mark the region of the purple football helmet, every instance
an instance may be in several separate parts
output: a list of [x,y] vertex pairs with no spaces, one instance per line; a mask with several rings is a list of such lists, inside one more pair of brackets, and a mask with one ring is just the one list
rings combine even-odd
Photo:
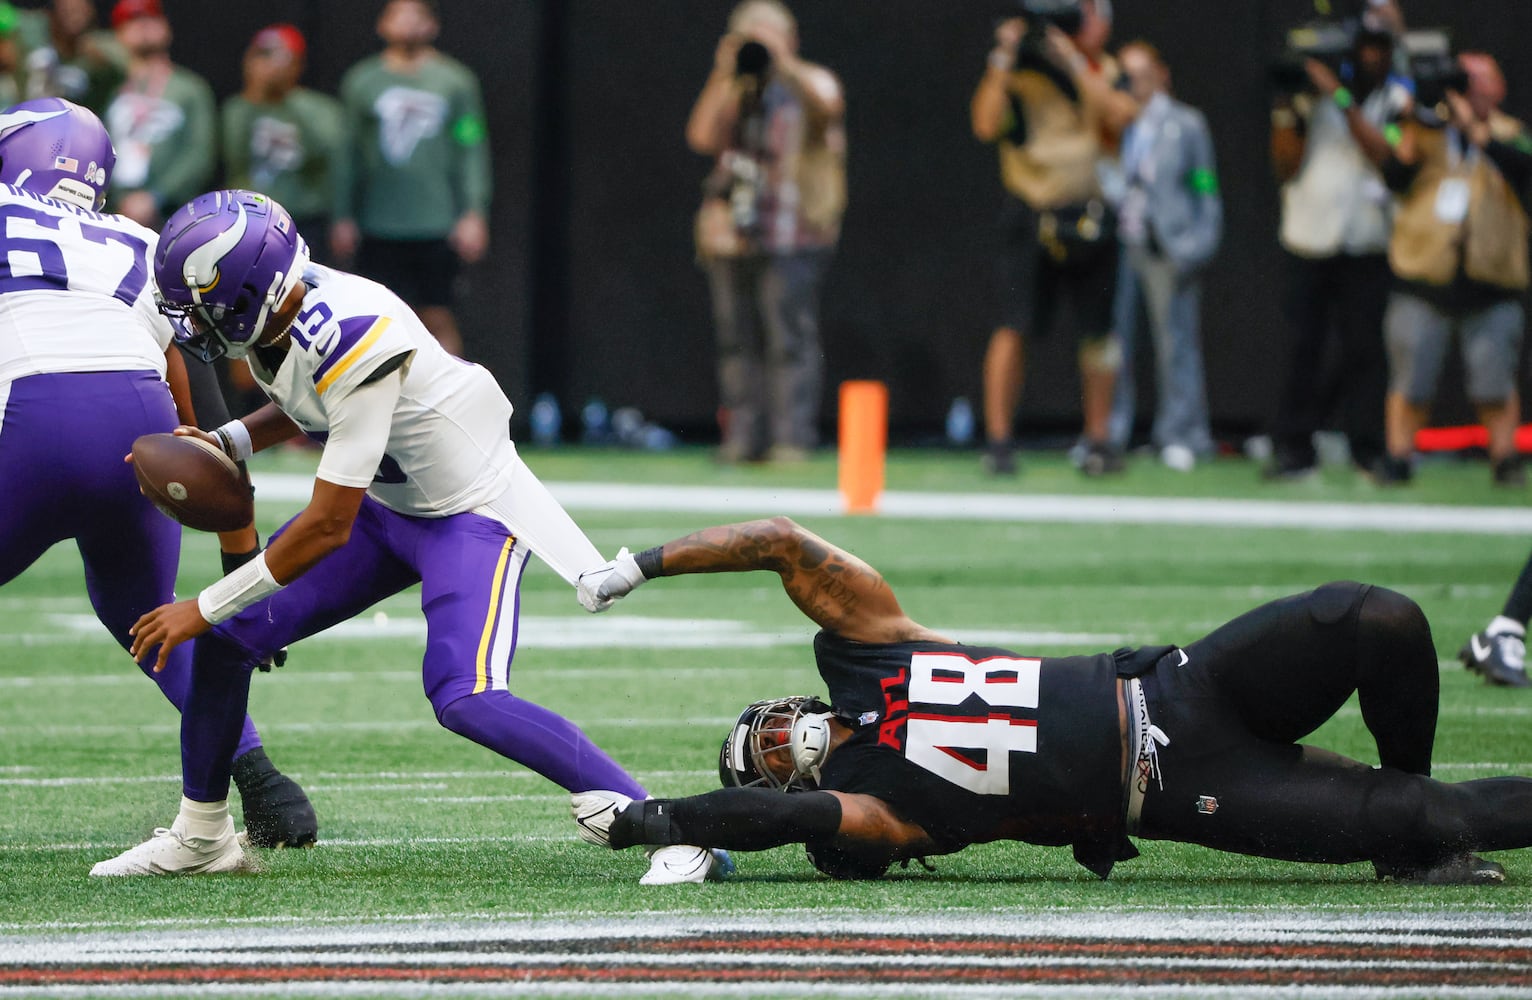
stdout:
[[265,195],[245,190],[220,190],[201,195],[171,215],[161,234],[153,262],[159,308],[175,325],[177,338],[205,362],[224,356],[239,359],[264,335],[270,317],[300,280],[309,263],[309,252],[288,211]]
[[94,112],[61,98],[48,97],[20,102],[0,112],[0,181],[30,192],[92,210],[99,210],[105,202],[106,190],[116,158],[109,134]]

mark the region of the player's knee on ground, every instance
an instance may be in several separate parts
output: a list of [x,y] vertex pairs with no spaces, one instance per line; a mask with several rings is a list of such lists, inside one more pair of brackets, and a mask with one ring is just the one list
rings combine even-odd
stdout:
[[1362,812],[1365,827],[1361,841],[1374,860],[1382,860],[1407,865],[1430,865],[1447,856],[1469,848],[1468,839],[1469,824],[1457,788],[1430,779],[1385,768],[1377,771]]
[[886,848],[849,842],[836,843],[829,840],[822,840],[806,844],[805,849],[809,860],[817,870],[833,878],[845,880],[858,880],[877,879],[885,875],[893,860]]
[[1079,346],[1079,363],[1082,371],[1093,374],[1115,374],[1121,369],[1123,358],[1121,343],[1117,337],[1108,334],[1084,339]]

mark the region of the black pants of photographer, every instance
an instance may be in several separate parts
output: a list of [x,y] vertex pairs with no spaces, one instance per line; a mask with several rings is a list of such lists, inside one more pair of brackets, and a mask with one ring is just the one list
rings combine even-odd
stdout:
[[1306,472],[1318,464],[1312,437],[1334,413],[1337,427],[1347,436],[1356,467],[1369,470],[1383,454],[1384,408],[1387,374],[1382,323],[1392,279],[1386,254],[1344,255],[1309,260],[1288,253],[1289,284],[1285,311],[1293,337],[1283,389],[1271,431],[1275,449],[1269,474],[1288,477]]
[[823,359],[819,335],[819,290],[832,253],[828,250],[805,250],[796,252],[713,260],[707,264],[717,341],[720,402],[725,424],[721,458],[726,461],[800,458],[817,445]]

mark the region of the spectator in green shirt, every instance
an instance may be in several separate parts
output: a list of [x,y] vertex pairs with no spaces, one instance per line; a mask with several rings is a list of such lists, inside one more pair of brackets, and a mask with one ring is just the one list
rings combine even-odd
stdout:
[[96,5],[90,0],[52,0],[46,10],[24,11],[18,27],[19,40],[24,56],[24,64],[19,74],[22,98],[29,99],[51,96],[62,97],[82,105],[103,116],[107,105],[125,78],[127,57],[113,33],[98,26]]
[[14,6],[5,0],[0,0],[0,106],[6,107],[20,100],[19,71],[22,51],[19,41],[20,14]]
[[337,158],[343,154],[344,132],[342,108],[336,99],[298,85],[305,67],[306,40],[293,25],[279,24],[264,28],[254,36],[243,60],[244,84],[242,92],[227,99],[222,106],[222,149],[228,186],[260,191],[289,209],[300,232],[322,233],[329,229],[334,200],[333,175]]
[[332,251],[341,262],[356,256],[356,270],[398,291],[447,350],[461,355],[462,341],[452,309],[452,290],[460,264],[473,264],[483,256],[488,242],[487,214],[491,183],[486,127],[478,81],[472,71],[434,48],[440,24],[435,6],[425,0],[387,0],[376,26],[384,51],[353,66],[342,79],[341,94],[349,143],[337,174]]
[[171,61],[169,54],[172,34],[159,0],[117,0],[112,13],[113,28],[129,59],[127,78],[107,107],[105,121],[118,157],[111,181],[110,208],[148,227],[158,229],[166,212],[202,193],[212,179],[216,145],[216,106],[210,86],[199,76]]

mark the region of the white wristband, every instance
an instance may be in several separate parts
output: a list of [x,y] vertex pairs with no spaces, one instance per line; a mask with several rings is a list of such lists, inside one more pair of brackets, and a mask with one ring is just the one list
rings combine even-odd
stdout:
[[240,419],[233,419],[218,427],[215,432],[227,454],[236,462],[248,459],[253,453],[253,442],[247,427]]
[[266,552],[262,551],[253,559],[203,590],[197,598],[200,613],[211,624],[219,624],[245,608],[282,589],[270,571],[266,561]]

